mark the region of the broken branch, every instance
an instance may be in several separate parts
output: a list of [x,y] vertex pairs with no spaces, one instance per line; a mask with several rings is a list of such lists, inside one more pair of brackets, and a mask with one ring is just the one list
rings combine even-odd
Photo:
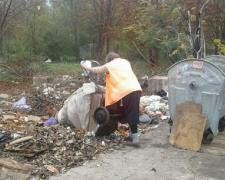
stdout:
[[28,137],[24,137],[16,140],[9,143],[9,145],[12,145],[17,144],[22,142],[27,141],[33,138],[33,136],[26,136]]
[[135,47],[143,58],[148,62],[155,66],[156,68],[156,65],[144,57],[144,56],[141,52],[136,45],[134,41],[132,41]]

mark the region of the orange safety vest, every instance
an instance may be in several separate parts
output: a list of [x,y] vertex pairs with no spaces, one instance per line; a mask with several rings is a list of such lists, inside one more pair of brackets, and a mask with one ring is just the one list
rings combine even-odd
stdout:
[[132,70],[130,62],[124,59],[118,58],[106,64],[106,66],[109,72],[110,73],[106,75],[106,89],[105,106],[107,106],[111,105],[115,103],[130,93],[136,91],[142,91],[141,87],[135,75]]

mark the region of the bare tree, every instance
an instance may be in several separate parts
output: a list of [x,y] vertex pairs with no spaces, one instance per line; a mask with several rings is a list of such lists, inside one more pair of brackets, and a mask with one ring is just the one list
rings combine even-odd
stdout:
[[[202,16],[202,12],[207,3],[209,3],[210,0],[206,0],[206,1],[202,6],[199,11],[196,18],[196,29],[194,35],[192,31],[191,16],[190,11],[188,11],[185,13],[180,7],[180,11],[182,15],[186,22],[186,25],[183,23],[187,37],[191,47],[192,53],[195,58],[199,58],[204,57],[205,51],[204,38],[203,31],[201,23]],[[201,2],[197,3],[200,4],[200,3]]]
[[7,18],[9,14],[10,10],[13,0],[4,0],[0,1],[0,55],[2,51],[3,37],[3,36],[6,30],[8,25],[7,24]]
[[96,35],[95,36],[96,43],[97,59],[101,56],[102,53],[105,49],[108,53],[110,49],[110,40],[111,42],[110,36],[110,32],[114,22],[115,25],[115,23],[114,14],[116,9],[117,3],[121,1],[115,0],[87,0],[87,2],[89,2],[93,8],[93,14],[91,18],[90,16],[90,21],[93,22],[94,22],[94,27]]
[[2,53],[3,39],[3,37],[7,29],[10,25],[11,21],[20,13],[24,10],[25,10],[31,7],[41,3],[45,3],[46,0],[40,0],[36,3],[35,4],[31,4],[30,1],[22,0],[1,0],[0,3],[0,54]]

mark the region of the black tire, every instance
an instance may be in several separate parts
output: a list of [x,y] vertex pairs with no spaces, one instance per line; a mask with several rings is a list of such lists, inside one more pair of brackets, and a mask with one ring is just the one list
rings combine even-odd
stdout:
[[223,119],[219,121],[218,130],[219,132],[223,132],[225,128],[225,120]]
[[211,130],[208,130],[204,132],[202,142],[204,144],[211,144],[213,140],[213,134]]
[[171,133],[173,122],[171,118],[170,118],[168,122],[168,123],[170,127],[169,132]]

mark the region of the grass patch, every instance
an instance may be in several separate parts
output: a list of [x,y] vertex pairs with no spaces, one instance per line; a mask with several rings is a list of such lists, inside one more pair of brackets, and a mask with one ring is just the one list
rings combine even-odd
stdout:
[[[80,77],[83,71],[79,63],[69,62],[65,63],[59,62],[46,63],[46,62],[41,63],[35,62],[37,63],[33,62],[29,64],[29,72],[31,72],[32,76],[39,75],[43,76],[52,75],[68,75],[78,77]],[[170,65],[163,64],[163,66],[159,67],[154,67],[148,62],[142,59],[143,60],[130,60],[134,72],[137,76],[139,78],[146,76],[150,77],[154,75],[157,75],[162,76],[167,75],[167,71],[166,70],[169,66]],[[8,81],[17,80],[20,78],[11,72],[7,71],[6,73],[0,73],[0,81]],[[105,63],[100,63],[103,64]]]
[[0,81],[11,81],[17,79],[19,78],[15,75],[10,74],[6,73],[0,73]]
[[81,72],[82,74],[82,69],[80,65],[81,64],[69,63],[45,63],[44,66],[46,70],[44,71],[48,74],[52,74],[65,75],[77,76],[80,76]]

